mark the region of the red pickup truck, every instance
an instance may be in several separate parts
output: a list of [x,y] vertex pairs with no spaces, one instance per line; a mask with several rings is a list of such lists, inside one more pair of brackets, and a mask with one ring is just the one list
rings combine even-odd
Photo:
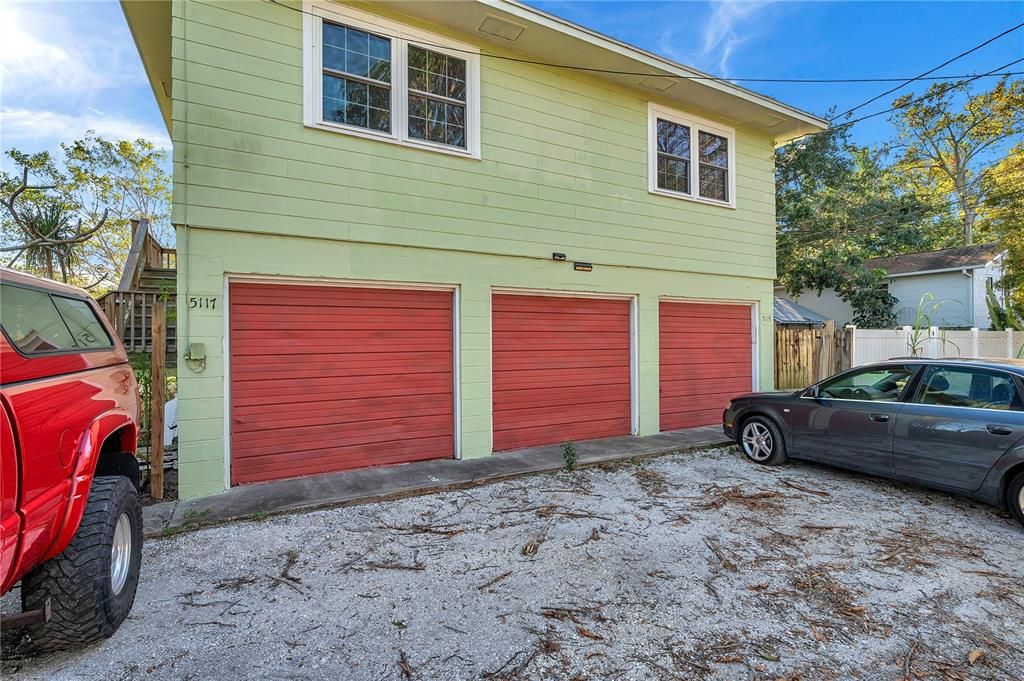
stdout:
[[111,636],[128,615],[134,600],[141,565],[142,517],[139,495],[140,475],[136,452],[140,406],[138,387],[124,348],[94,301],[83,291],[0,267],[0,539],[0,595],[21,581],[22,612],[0,619],[2,627],[27,626],[34,646],[43,650],[68,648]]

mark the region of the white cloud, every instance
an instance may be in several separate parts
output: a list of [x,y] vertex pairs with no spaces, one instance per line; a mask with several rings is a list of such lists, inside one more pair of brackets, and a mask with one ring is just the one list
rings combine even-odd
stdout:
[[660,52],[676,60],[724,77],[729,76],[729,61],[742,44],[751,38],[761,25],[763,10],[773,3],[769,1],[711,2],[709,14],[696,37],[696,46],[690,45],[680,46],[678,37],[682,27],[669,25],[659,36],[658,48]]
[[27,142],[69,141],[82,137],[87,130],[94,130],[98,135],[110,139],[146,139],[159,148],[170,148],[170,141],[165,131],[132,120],[116,114],[110,114],[100,111],[90,111],[80,115],[65,114],[52,111],[8,108],[4,107],[0,112],[0,132],[5,148],[16,147]]
[[751,27],[747,26],[745,33],[741,35],[741,27],[771,3],[765,2],[718,2],[713,4],[710,18],[704,28],[702,36],[702,51],[705,56],[717,54],[718,62],[718,74],[727,75],[729,59],[740,45],[751,36]]
[[132,59],[134,48],[130,41],[112,40],[109,28],[105,30],[85,18],[73,23],[56,11],[42,11],[39,5],[0,4],[0,75],[5,99],[36,96],[55,93],[82,93],[137,83],[140,79],[140,69]]

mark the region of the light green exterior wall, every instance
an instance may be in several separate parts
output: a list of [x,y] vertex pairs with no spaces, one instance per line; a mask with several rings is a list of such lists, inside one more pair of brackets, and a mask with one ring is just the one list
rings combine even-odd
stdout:
[[[761,388],[772,386],[772,281],[775,275],[773,148],[772,139],[737,128],[736,210],[649,194],[647,187],[647,96],[587,76],[486,58],[481,59],[482,160],[473,160],[303,127],[301,14],[266,2],[176,2],[173,7],[173,58],[174,220],[178,227],[179,348],[204,342],[208,356],[204,371],[193,373],[179,357],[179,493],[184,499],[225,489],[225,283],[227,273],[447,284],[459,287],[461,430],[463,459],[490,455],[490,298],[492,286],[630,294],[638,296],[639,434],[658,431],[658,299],[663,296],[751,301],[759,303],[759,368]],[[555,250],[594,264],[594,272],[584,273],[550,259]],[[187,296],[217,296],[217,308],[188,310]],[[443,27],[425,26],[434,33],[447,34]]]

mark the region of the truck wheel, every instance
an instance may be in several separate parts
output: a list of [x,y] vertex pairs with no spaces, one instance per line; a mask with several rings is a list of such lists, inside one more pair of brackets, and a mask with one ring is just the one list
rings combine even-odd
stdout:
[[69,546],[60,554],[29,573],[22,581],[22,603],[25,610],[42,609],[49,598],[52,615],[48,622],[32,625],[28,630],[34,646],[41,651],[64,650],[110,637],[129,614],[135,598],[141,563],[142,533],[142,509],[136,490],[127,478],[118,476],[94,478],[81,524]]

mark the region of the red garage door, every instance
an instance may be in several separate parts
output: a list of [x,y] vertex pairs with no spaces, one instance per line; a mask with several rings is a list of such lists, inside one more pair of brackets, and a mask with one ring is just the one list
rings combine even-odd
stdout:
[[720,423],[723,410],[734,395],[752,390],[752,311],[750,305],[726,304],[704,304],[661,301],[660,309],[660,429],[664,431]]
[[370,466],[453,456],[453,407],[452,292],[443,291],[383,289],[233,282],[230,286],[231,414],[232,484],[248,483]]
[[574,297],[495,294],[492,301],[493,385],[493,446],[496,451],[569,441],[629,434],[631,429],[630,406],[630,301]]

